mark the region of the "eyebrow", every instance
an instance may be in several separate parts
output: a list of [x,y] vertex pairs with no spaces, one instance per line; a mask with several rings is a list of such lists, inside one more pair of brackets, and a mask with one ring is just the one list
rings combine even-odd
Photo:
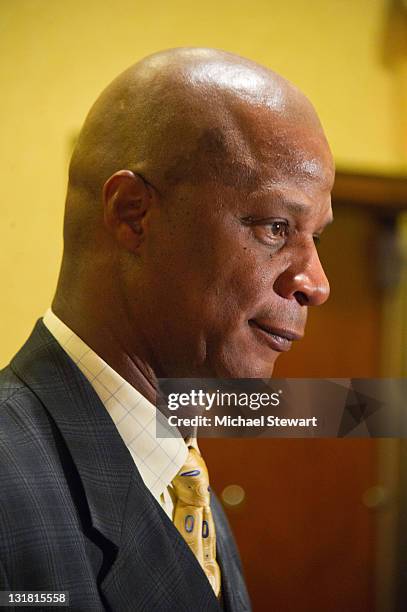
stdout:
[[283,199],[282,198],[281,203],[291,211],[289,212],[298,213],[304,213],[308,212],[309,208],[309,206],[307,205],[292,201],[288,201]]
[[[308,213],[310,206],[306,204],[299,203],[299,202],[283,200],[284,206],[288,208],[292,213],[303,214]],[[321,225],[321,231],[333,222],[334,218],[331,212],[330,217],[325,223]]]

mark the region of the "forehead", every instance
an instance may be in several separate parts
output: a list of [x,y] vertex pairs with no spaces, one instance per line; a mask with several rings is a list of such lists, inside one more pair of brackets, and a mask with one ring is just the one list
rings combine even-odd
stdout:
[[319,120],[310,104],[306,101],[302,105],[298,104],[292,108],[285,108],[279,112],[273,111],[264,106],[246,105],[238,109],[240,126],[245,144],[243,155],[247,162],[255,171],[258,187],[268,183],[287,181],[296,182],[305,186],[313,185],[317,188],[331,192],[334,179],[334,164],[331,152]]
[[248,207],[254,205],[254,209],[265,216],[288,212],[297,218],[322,227],[332,219],[331,195],[334,179],[334,165],[332,155],[322,129],[316,116],[302,116],[297,114],[277,116],[273,112],[272,116],[263,109],[257,112],[252,110],[250,118],[245,127],[245,158],[252,171],[250,181],[247,185],[245,201]]
[[314,144],[304,138],[301,142],[295,144],[286,150],[282,147],[276,149],[276,144],[270,147],[270,151],[259,159],[257,177],[258,181],[256,191],[266,192],[276,191],[276,186],[278,185],[291,191],[302,193],[310,198],[330,196],[334,180],[334,165],[328,148],[323,147],[315,147]]

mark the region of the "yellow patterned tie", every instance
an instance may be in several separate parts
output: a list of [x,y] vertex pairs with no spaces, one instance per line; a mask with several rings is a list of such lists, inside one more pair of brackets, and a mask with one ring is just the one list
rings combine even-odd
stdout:
[[221,578],[220,569],[216,560],[216,538],[215,527],[210,507],[209,479],[206,465],[202,457],[195,448],[190,447],[186,462],[173,481],[176,498],[174,513],[174,523],[200,563],[216,595],[220,595]]

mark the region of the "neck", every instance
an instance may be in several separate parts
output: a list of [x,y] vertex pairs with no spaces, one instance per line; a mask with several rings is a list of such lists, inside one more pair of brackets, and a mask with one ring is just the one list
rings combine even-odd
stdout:
[[[104,303],[102,307],[91,305],[77,299],[67,299],[58,291],[52,303],[52,311],[95,352],[119,374],[152,403],[156,403],[157,380],[146,351],[142,348],[143,344],[136,331],[127,324],[127,320],[124,312],[118,312],[118,305]],[[120,321],[120,327],[115,323]]]

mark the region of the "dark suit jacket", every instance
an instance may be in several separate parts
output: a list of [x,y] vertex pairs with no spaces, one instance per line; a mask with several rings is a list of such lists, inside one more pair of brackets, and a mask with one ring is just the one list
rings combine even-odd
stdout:
[[[163,510],[145,486],[133,461],[113,422],[88,381],[39,320],[28,340],[7,368],[0,373],[0,590],[70,591],[70,609],[84,611],[96,610],[129,611],[220,611],[220,606],[198,562]],[[225,516],[218,501],[212,496],[213,513],[217,529],[218,558],[222,572],[223,605],[226,611],[241,612],[251,609],[242,574],[239,557]]]

